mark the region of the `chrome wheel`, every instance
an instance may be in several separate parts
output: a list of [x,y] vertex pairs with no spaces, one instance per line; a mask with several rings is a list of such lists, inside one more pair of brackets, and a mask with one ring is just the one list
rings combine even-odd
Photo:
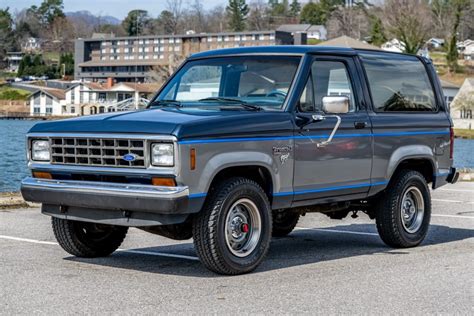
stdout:
[[419,230],[422,225],[424,217],[424,213],[425,209],[423,196],[420,190],[416,187],[412,186],[407,189],[404,194],[402,199],[401,206],[401,217],[403,228],[409,233],[415,233]]
[[258,209],[254,202],[249,199],[243,198],[235,202],[231,207],[226,217],[225,226],[225,235],[226,245],[232,254],[238,257],[245,257],[252,253],[258,244],[260,239],[262,229],[261,228],[261,217]]

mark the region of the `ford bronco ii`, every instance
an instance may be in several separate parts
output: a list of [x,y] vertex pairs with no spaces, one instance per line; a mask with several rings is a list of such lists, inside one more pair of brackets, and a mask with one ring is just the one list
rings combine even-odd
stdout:
[[42,203],[42,213],[51,216],[54,233],[60,245],[70,254],[82,257],[108,256],[120,246],[130,226],[177,240],[193,238],[198,257],[207,268],[220,274],[239,274],[254,270],[261,262],[268,250],[272,236],[285,236],[294,229],[300,216],[310,212],[321,212],[334,219],[342,219],[350,213],[363,212],[375,221],[381,239],[390,247],[412,247],[421,243],[428,231],[431,209],[430,190],[457,181],[458,174],[453,167],[453,136],[452,123],[434,67],[429,60],[411,55],[344,48],[301,46],[274,46],[268,47],[228,49],[198,53],[190,57],[163,86],[145,110],[102,114],[34,125],[28,135],[28,158],[32,176],[22,182],[22,194],[26,200]]

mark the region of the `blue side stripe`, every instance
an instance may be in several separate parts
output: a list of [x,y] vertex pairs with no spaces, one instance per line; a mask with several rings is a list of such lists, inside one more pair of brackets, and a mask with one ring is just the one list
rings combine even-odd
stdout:
[[331,191],[347,189],[358,188],[376,186],[380,185],[384,185],[388,183],[388,181],[380,181],[382,182],[368,183],[364,183],[352,185],[340,186],[330,187],[317,189],[303,190],[297,191],[279,192],[273,193],[273,196],[281,196],[298,195],[311,193],[315,193]]
[[[327,138],[329,137],[329,134],[324,134],[320,135],[307,135],[287,136],[265,137],[254,137],[232,138],[208,139],[182,140],[177,142],[179,144],[200,144],[223,143],[243,142],[250,141],[266,141],[287,140],[304,139]],[[334,138],[340,138],[363,137],[382,137],[405,136],[428,135],[447,135],[451,133],[448,131],[425,131],[423,132],[396,132],[376,133],[354,134],[338,134],[334,135]]]
[[447,173],[439,173],[433,175],[436,177],[442,177],[450,175],[449,174],[449,172],[445,172]]
[[[388,181],[379,181],[381,182],[368,183],[364,183],[352,185],[341,186],[331,187],[316,189],[296,191],[281,192],[277,192],[273,193],[273,196],[285,196],[305,194],[331,191],[347,189],[356,188],[369,187],[388,184]],[[191,194],[190,193],[189,198],[202,198],[207,196],[207,194],[205,193],[194,193],[196,194]]]

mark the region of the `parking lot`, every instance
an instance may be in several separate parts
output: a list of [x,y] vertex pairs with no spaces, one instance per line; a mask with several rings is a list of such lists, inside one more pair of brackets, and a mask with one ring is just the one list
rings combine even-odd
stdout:
[[191,241],[177,242],[132,228],[120,250],[107,258],[83,259],[70,256],[56,244],[48,217],[41,215],[38,208],[10,210],[0,210],[0,314],[146,314],[169,313],[193,314],[226,313],[293,314],[297,313],[340,314],[438,313],[461,314],[473,314],[474,304],[474,183],[462,182],[433,192],[433,215],[428,237],[420,247],[408,249],[392,249],[385,246],[378,236],[374,223],[363,213],[356,219],[332,220],[321,214],[309,214],[301,219],[297,230],[285,238],[273,239],[268,257],[254,273],[242,276],[224,277],[209,272],[198,261]]

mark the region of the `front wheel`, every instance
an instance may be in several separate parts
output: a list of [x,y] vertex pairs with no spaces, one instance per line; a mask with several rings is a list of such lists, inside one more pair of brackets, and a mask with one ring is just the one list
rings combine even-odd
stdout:
[[408,170],[402,170],[394,178],[391,182],[385,194],[380,197],[376,213],[376,222],[378,231],[380,236],[385,243],[391,247],[400,248],[414,247],[421,243],[424,239],[428,231],[431,214],[431,201],[430,192],[425,179],[422,174],[416,171]]
[[127,234],[128,227],[108,225],[68,220],[52,217],[52,225],[54,234],[60,246],[67,252],[74,256],[91,258],[107,256],[114,252],[120,246]]
[[196,251],[202,263],[210,270],[220,274],[232,275],[246,273],[255,269],[263,259],[268,250],[271,237],[271,211],[268,199],[262,188],[252,180],[238,177],[227,180],[216,186],[201,212],[195,217],[193,225],[193,235]]

